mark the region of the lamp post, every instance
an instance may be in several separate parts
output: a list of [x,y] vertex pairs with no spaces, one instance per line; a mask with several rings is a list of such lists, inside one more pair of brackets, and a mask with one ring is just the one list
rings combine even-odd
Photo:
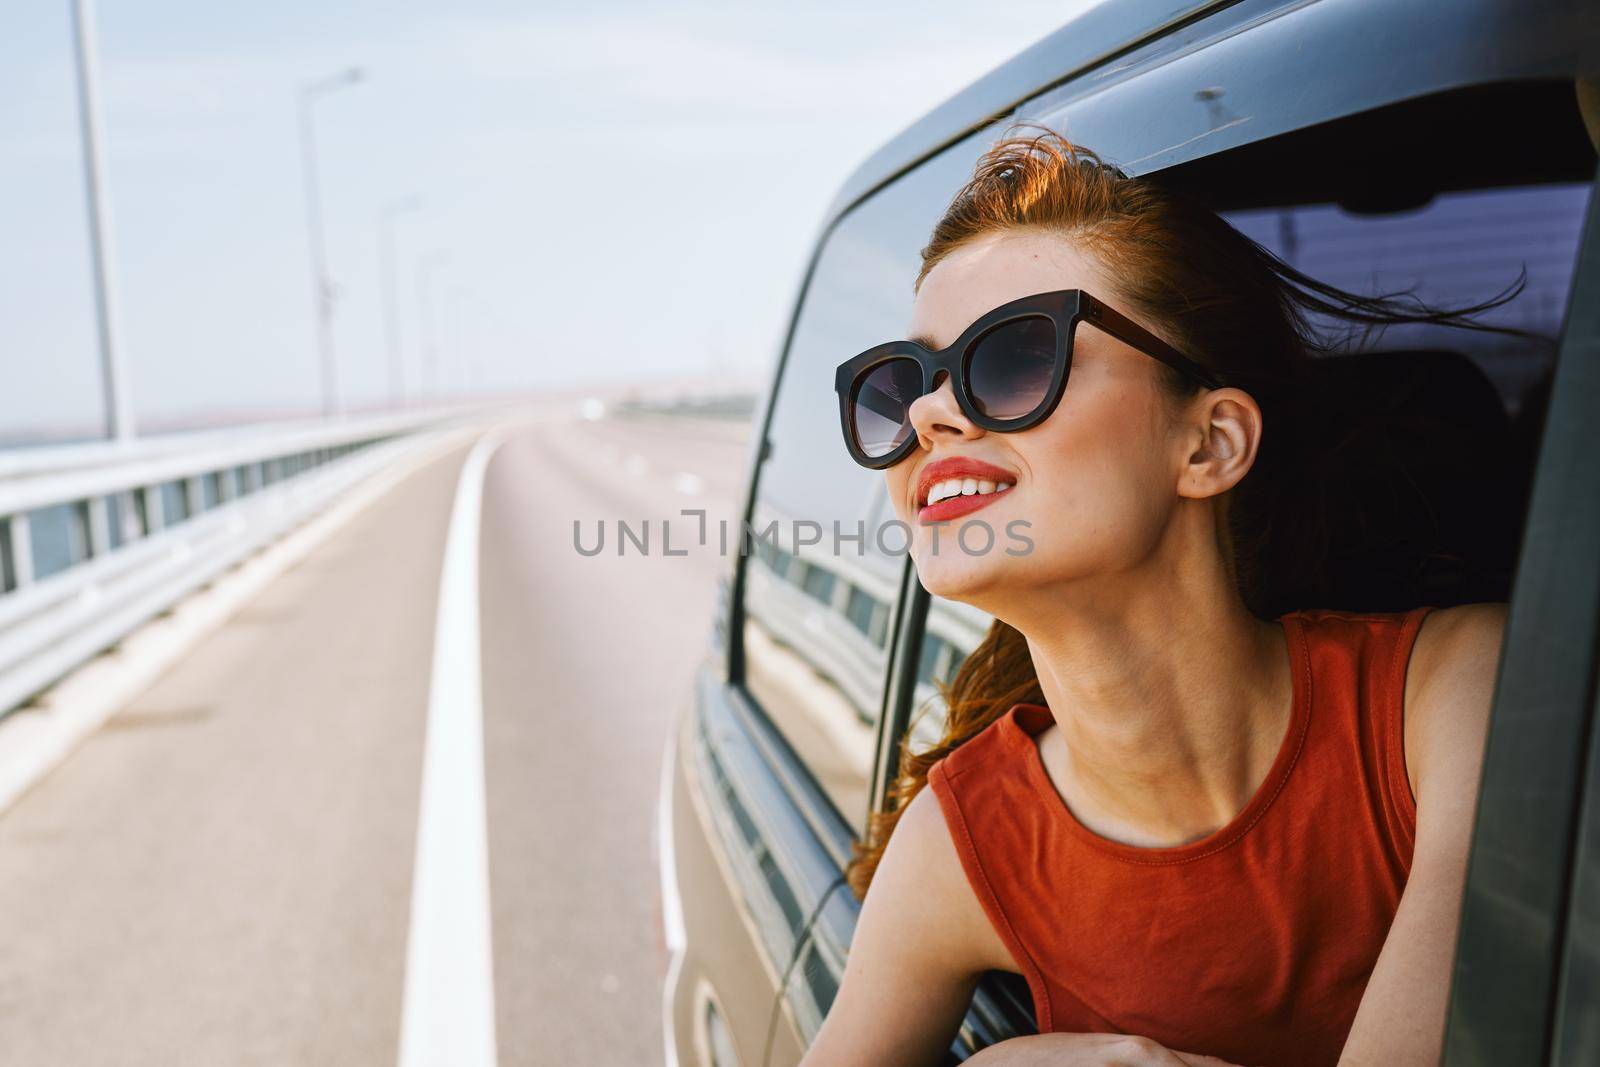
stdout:
[[333,92],[356,85],[364,79],[361,68],[353,67],[327,78],[302,85],[299,95],[299,124],[314,306],[322,381],[324,414],[332,415],[338,408],[338,380],[332,328],[333,310],[333,285],[327,274],[327,262],[312,107],[316,101]]
[[422,337],[423,366],[426,391],[431,399],[437,399],[438,385],[438,357],[436,329],[432,314],[432,284],[435,273],[449,263],[449,254],[436,249],[424,256],[418,267],[417,280],[418,315]]
[[92,0],[73,0],[72,6],[75,55],[89,233],[107,435],[114,440],[125,441],[132,438],[134,429],[120,347],[116,293],[113,275],[113,238],[103,165],[102,135],[98,101],[98,55]]
[[401,215],[421,209],[421,199],[414,194],[384,206],[381,213],[379,231],[380,261],[383,289],[383,310],[390,379],[390,407],[400,407],[404,399],[404,371],[400,324],[397,303],[398,276],[395,251],[395,220]]

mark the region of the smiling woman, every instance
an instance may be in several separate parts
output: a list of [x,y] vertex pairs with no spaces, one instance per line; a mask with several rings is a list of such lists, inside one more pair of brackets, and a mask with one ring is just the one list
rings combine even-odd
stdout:
[[[1012,970],[1026,978],[1042,1035],[995,1045],[977,1058],[996,1065],[1080,1053],[1083,1062],[1333,1064],[1344,1052],[1409,1063],[1437,1056],[1502,604],[1381,613],[1305,608],[1323,572],[1322,457],[1326,418],[1307,385],[1320,343],[1312,319],[1490,329],[1473,318],[1515,297],[1520,284],[1468,306],[1438,311],[1411,299],[1349,293],[1299,272],[1186,195],[1121,172],[1047,130],[1000,140],[981,158],[924,247],[909,332],[924,341],[883,343],[840,365],[837,381],[845,441],[858,464],[883,470],[889,503],[910,528],[917,575],[931,594],[982,609],[996,621],[951,683],[941,737],[921,752],[904,742],[893,808],[875,816],[848,874],[863,907],[838,995],[805,1063],[922,1063],[941,1046],[984,970]],[[1028,523],[1035,546],[1025,555],[939,550],[943,523]],[[913,990],[886,976],[917,974]]]

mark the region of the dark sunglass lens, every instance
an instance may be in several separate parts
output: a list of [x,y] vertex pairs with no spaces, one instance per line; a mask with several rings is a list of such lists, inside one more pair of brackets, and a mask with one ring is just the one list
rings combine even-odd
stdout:
[[1053,321],[1047,318],[1027,318],[1005,324],[984,335],[972,350],[967,369],[968,393],[978,409],[991,418],[1005,420],[1020,418],[1036,409],[1046,397],[1053,377],[1057,355],[1056,331]]
[[921,367],[914,359],[894,358],[877,365],[856,381],[852,397],[851,410],[857,442],[868,457],[877,458],[887,455],[906,440],[912,432],[909,407],[921,393]]

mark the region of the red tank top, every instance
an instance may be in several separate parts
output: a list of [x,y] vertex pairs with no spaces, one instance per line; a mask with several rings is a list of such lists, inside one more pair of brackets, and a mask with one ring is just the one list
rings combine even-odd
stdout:
[[941,805],[969,881],[1029,985],[1040,1032],[1112,1032],[1146,1036],[1176,1050],[1214,1055],[1245,1065],[1335,1064],[1397,907],[1414,851],[1415,808],[1402,748],[1402,701],[1409,650],[1429,606],[1400,614],[1307,610],[1281,616],[1293,663],[1293,707],[1287,736],[1263,783],[1234,821],[1205,838],[1176,847],[1143,849],[1102,838],[1078,822],[1047,775],[1032,737],[1054,722],[1046,706],[1021,703],[934,766],[927,779]]

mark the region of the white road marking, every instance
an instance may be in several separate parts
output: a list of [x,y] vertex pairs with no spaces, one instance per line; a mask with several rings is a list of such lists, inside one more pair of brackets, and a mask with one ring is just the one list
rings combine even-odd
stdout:
[[677,760],[678,717],[686,713],[681,710],[672,719],[662,763],[656,808],[655,841],[660,872],[663,931],[669,962],[662,988],[662,1013],[664,1042],[664,1067],[679,1067],[675,1030],[675,996],[684,960],[686,941],[685,921],[678,885],[673,824],[673,775]]
[[492,430],[477,441],[461,469],[451,514],[439,591],[412,896],[399,1058],[400,1067],[494,1067],[497,1061],[483,743],[479,603],[479,535],[484,480],[491,456],[504,439],[504,431]]

